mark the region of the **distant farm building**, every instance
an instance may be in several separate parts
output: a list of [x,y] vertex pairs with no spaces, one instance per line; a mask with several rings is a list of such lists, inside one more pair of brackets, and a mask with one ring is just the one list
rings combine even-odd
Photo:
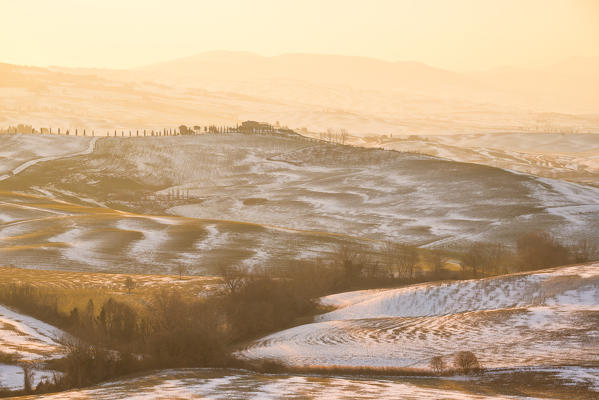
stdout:
[[260,133],[273,132],[274,130],[273,126],[267,123],[263,123],[255,121],[245,121],[238,127],[239,132],[248,133]]

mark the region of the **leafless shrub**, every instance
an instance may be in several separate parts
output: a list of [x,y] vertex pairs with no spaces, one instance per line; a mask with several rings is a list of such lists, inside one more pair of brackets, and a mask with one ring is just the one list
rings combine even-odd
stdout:
[[176,267],[177,274],[179,275],[179,280],[183,280],[182,279],[183,274],[187,274],[188,273],[188,269],[186,265],[179,263]]
[[464,266],[469,269],[472,276],[477,277],[485,276],[503,273],[507,273],[507,268],[512,262],[513,256],[512,252],[507,249],[506,246],[500,243],[490,243],[476,242],[471,244],[463,258]]
[[243,284],[247,276],[247,275],[243,269],[237,266],[231,266],[221,265],[219,268],[219,272],[223,280],[225,286],[230,294],[236,293]]
[[446,365],[442,357],[440,356],[436,356],[432,357],[429,363],[429,366],[434,373],[438,375],[441,375],[444,371],[446,369]]
[[128,292],[130,294],[133,289],[135,289],[136,285],[136,283],[129,275],[125,280],[124,285]]
[[470,351],[461,351],[455,354],[453,364],[455,369],[460,372],[466,374],[475,373],[481,371],[482,367],[474,353]]
[[415,276],[415,270],[419,260],[419,255],[417,249],[413,246],[405,245],[389,241],[385,243],[383,250],[384,256],[387,266],[388,271],[390,276],[397,277],[404,279],[413,279]]
[[599,251],[598,246],[586,239],[583,239],[575,244],[570,246],[574,257],[574,262],[580,263],[589,261],[597,259],[599,256]]
[[550,267],[568,264],[572,259],[572,249],[562,244],[556,239],[546,232],[532,232],[519,237],[517,241],[517,256],[521,269],[526,270],[536,269],[542,267]]

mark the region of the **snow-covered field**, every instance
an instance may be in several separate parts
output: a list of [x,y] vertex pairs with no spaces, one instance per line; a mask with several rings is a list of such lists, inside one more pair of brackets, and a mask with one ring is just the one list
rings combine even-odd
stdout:
[[[16,312],[0,304],[0,349],[2,353],[14,355],[16,362],[39,362],[59,357],[64,353],[64,347],[58,341],[66,335],[63,331],[36,319]],[[23,388],[24,381],[23,376],[23,370],[20,366],[13,364],[0,364],[0,387],[14,390]],[[51,378],[53,371],[49,371],[33,368],[33,385],[37,384],[44,377]]]
[[[11,390],[21,390],[24,386],[24,379],[23,370],[20,366],[7,364],[0,364],[0,388]],[[51,381],[54,374],[59,372],[54,371],[31,368],[32,377],[31,381],[34,386],[43,380]]]
[[526,366],[575,365],[597,362],[599,355],[599,263],[580,266],[566,267],[531,273],[517,274],[472,281],[422,284],[403,288],[347,293],[325,297],[322,301],[325,305],[341,307],[318,317],[316,322],[295,327],[263,338],[238,354],[243,357],[255,359],[274,359],[294,365],[390,366],[405,367],[426,367],[433,356],[443,356],[449,363],[455,351],[472,350],[487,368],[516,368]]
[[[257,224],[268,227],[326,233],[378,240],[391,240],[431,246],[459,245],[474,240],[511,240],[521,232],[546,230],[567,241],[586,239],[599,242],[599,189],[581,185],[472,164],[458,163],[427,156],[378,150],[326,145],[301,138],[254,135],[227,134],[161,138],[106,138],[99,140],[93,153],[73,158],[51,161],[25,171],[0,183],[0,189],[39,194],[61,200],[146,214],[168,214],[198,219],[214,219]],[[162,228],[120,225],[115,228],[142,232],[143,238],[130,249],[143,257],[152,256],[144,250],[150,243],[167,241]],[[0,209],[0,220],[10,222],[21,218],[22,210]],[[261,253],[257,251],[248,257],[259,258]],[[188,254],[185,259],[195,261],[194,255]],[[196,242],[200,249],[208,244]]]
[[[477,165],[452,162],[423,155],[326,145],[300,138],[236,135],[90,140],[81,148],[23,156],[0,183],[0,253],[3,263],[33,268],[146,273],[176,273],[178,265],[187,265],[189,274],[206,273],[215,265],[280,266],[287,260],[323,256],[343,242],[378,244],[387,239],[434,247],[467,242],[471,240],[512,240],[518,233],[544,229],[565,240],[599,240],[599,189],[582,185]],[[238,354],[249,359],[276,359],[292,365],[390,366],[426,368],[431,357],[441,355],[449,363],[455,351],[472,350],[493,374],[521,370],[550,374],[570,383],[582,382],[593,390],[599,386],[596,364],[599,354],[599,263],[471,281],[431,283],[401,288],[344,293],[322,298],[323,304],[338,308],[308,323],[262,338]],[[357,393],[353,398],[487,398],[480,395],[404,381],[257,375],[231,372],[207,376],[197,371],[174,376],[167,372],[68,393],[71,398],[151,398],[164,393],[174,397],[247,398],[279,398],[283,396],[299,398],[346,398],[348,392]],[[43,359],[62,352],[51,328],[0,308],[0,344],[26,359]],[[71,276],[70,286],[121,288],[121,275],[101,277]],[[15,365],[0,368],[5,383],[15,388],[21,373]],[[162,283],[173,284],[173,277],[140,279],[140,287],[159,287]]]
[[424,380],[415,380],[351,378],[336,378],[309,376],[263,375],[240,371],[212,370],[191,370],[181,370],[163,371],[150,375],[108,383],[90,388],[34,397],[25,397],[24,399],[40,398],[45,399],[128,399],[135,400],[163,398],[174,399],[237,399],[241,400],[294,399],[369,399],[392,400],[400,399],[413,400],[431,399],[461,400],[518,399],[531,399],[535,397],[478,394],[451,382],[444,384],[432,384]]
[[[0,252],[3,264],[38,269],[57,269],[77,271],[94,271],[147,274],[176,274],[180,265],[184,266],[189,274],[215,274],[217,265],[280,266],[283,262],[305,257],[325,254],[343,242],[357,240],[323,233],[312,233],[233,221],[192,219],[175,216],[165,216],[159,217],[115,211],[111,209],[80,205],[49,199],[44,197],[0,192],[0,234]],[[91,286],[97,285],[90,281]]]
[[57,357],[62,353],[63,347],[58,341],[65,334],[60,330],[34,318],[20,314],[6,307],[0,305],[0,349],[5,353],[16,354],[20,360],[37,360],[52,357]]
[[72,156],[91,153],[97,138],[85,137],[81,137],[22,134],[2,134],[0,137],[0,180],[6,179],[12,175],[17,174],[37,163]]
[[350,141],[357,145],[369,147],[382,147],[393,150],[418,152],[456,161],[478,163],[540,176],[567,180],[599,186],[599,134],[521,133],[498,133],[454,135],[411,135],[387,137],[356,137]]

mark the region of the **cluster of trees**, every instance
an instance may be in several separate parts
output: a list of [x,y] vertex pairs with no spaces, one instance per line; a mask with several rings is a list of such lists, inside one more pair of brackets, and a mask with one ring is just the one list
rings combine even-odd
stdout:
[[180,125],[179,128],[179,133],[182,135],[192,135],[204,133],[221,133],[238,132],[237,127],[225,126],[209,125],[203,126],[196,125],[192,126]]
[[435,356],[430,360],[429,365],[430,369],[437,375],[441,375],[447,372],[456,372],[466,374],[479,373],[483,371],[483,367],[474,353],[470,351],[459,351],[454,355],[453,362],[453,371],[449,371],[449,367],[441,356]]
[[6,128],[0,128],[0,134],[5,133],[39,133],[39,131],[38,131],[30,125],[26,124],[19,124],[15,126],[9,126]]
[[[224,284],[221,293],[206,298],[188,297],[179,289],[157,291],[150,298],[140,302],[110,298],[97,305],[91,298],[85,307],[74,307],[68,312],[61,311],[58,306],[60,299],[69,294],[27,285],[0,285],[0,302],[61,328],[81,340],[67,341],[68,354],[65,358],[53,361],[52,368],[64,372],[52,382],[43,382],[36,390],[46,391],[85,386],[122,375],[148,369],[179,367],[199,367],[248,366],[230,355],[238,345],[256,337],[289,327],[318,312],[320,305],[315,301],[318,297],[336,292],[373,287],[393,286],[440,279],[467,278],[505,272],[513,265],[522,270],[560,265],[573,261],[584,261],[595,255],[595,250],[585,242],[576,246],[565,246],[546,233],[531,233],[519,237],[514,250],[495,244],[474,244],[462,255],[420,249],[395,243],[387,243],[379,249],[340,245],[328,260],[297,261],[275,271],[246,270],[234,267],[222,267],[220,271]],[[459,352],[454,361],[454,369],[467,373],[481,369],[477,359],[470,352]],[[449,256],[463,259],[463,271],[448,271],[445,267]],[[436,372],[446,368],[442,358],[435,358],[430,365]],[[136,288],[134,280],[129,278],[122,283],[129,293]],[[180,279],[185,271],[179,270]]]
[[349,134],[346,129],[342,128],[338,129],[327,128],[326,132],[321,132],[319,136],[320,140],[338,144],[344,145],[348,138],[349,138]]
[[[67,314],[59,309],[60,298],[68,294],[26,285],[0,285],[0,302],[59,327],[78,339],[66,339],[67,354],[64,358],[51,361],[49,368],[63,372],[51,382],[45,381],[30,391],[45,392],[85,386],[127,374],[156,368],[245,366],[242,362],[233,358],[230,353],[239,343],[289,326],[300,316],[314,314],[317,306],[313,299],[322,293],[309,285],[307,280],[317,280],[316,276],[297,278],[292,274],[273,276],[262,273],[247,273],[232,269],[228,273],[226,291],[207,298],[188,297],[178,289],[156,291],[150,299],[142,303],[111,298],[97,305],[91,298],[84,308],[73,307]],[[123,282],[128,291],[134,288],[134,281],[128,279]]]
[[192,135],[204,133],[222,133],[235,132],[237,128],[225,126],[208,125],[204,126],[195,125],[193,126],[179,125],[179,133],[182,135]]
[[293,133],[293,131],[285,126],[280,126],[278,122],[274,126],[268,123],[253,121],[245,121],[235,126],[220,125],[222,126],[212,125],[201,126],[197,125],[192,126],[182,125],[179,126],[179,133],[182,135],[190,135],[204,133],[226,133],[237,132],[249,134],[271,133],[275,132],[280,133]]
[[517,238],[515,246],[511,248],[501,243],[472,243],[461,257],[464,269],[471,277],[481,277],[520,271],[528,271],[536,269],[589,261],[599,257],[598,249],[587,240],[569,244],[562,243],[547,232],[532,232],[521,235]]
[[[95,130],[79,129],[65,129],[57,128],[54,131],[52,127],[42,127],[38,130],[30,125],[18,124],[18,125],[5,128],[0,128],[0,133],[19,133],[48,134],[84,136],[88,136],[88,134],[95,136]],[[150,130],[127,130],[129,131],[122,130],[119,132],[115,129],[114,131],[106,130],[106,137],[112,136],[115,137],[119,136],[123,137],[128,136],[128,137],[153,136],[176,136],[182,134],[175,129],[171,128],[162,128],[164,129]]]
[[[212,124],[203,126],[197,125],[189,126],[185,125],[181,125],[177,128],[168,128],[153,130],[135,130],[107,131],[106,136],[136,137],[143,136],[166,136],[189,135],[204,133],[223,133],[238,132],[251,134],[252,133],[270,133],[274,132],[283,133],[294,133],[291,129],[279,125],[278,123],[274,126],[270,124],[253,121],[246,121],[235,126],[217,125]],[[52,134],[52,133],[78,136],[81,133],[79,129],[70,130],[58,128],[54,131],[48,127],[43,127],[37,130],[32,126],[25,124],[20,124],[4,128],[0,128],[0,133],[31,133]],[[81,134],[86,137],[88,133],[86,129],[82,129]],[[95,136],[95,131],[91,130],[91,136]],[[346,132],[343,137],[343,143],[347,136]]]

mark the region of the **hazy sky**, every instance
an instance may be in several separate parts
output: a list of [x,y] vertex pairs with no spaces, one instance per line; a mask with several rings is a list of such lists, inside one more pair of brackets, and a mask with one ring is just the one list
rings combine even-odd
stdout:
[[237,50],[269,55],[296,52],[371,56],[392,61],[407,60],[421,61],[435,66],[457,70],[486,68],[505,65],[534,66],[548,64],[569,56],[599,56],[599,0],[363,0],[108,0],[0,0],[0,62],[34,65],[54,65],[96,67],[131,67],[182,57],[209,50]]

